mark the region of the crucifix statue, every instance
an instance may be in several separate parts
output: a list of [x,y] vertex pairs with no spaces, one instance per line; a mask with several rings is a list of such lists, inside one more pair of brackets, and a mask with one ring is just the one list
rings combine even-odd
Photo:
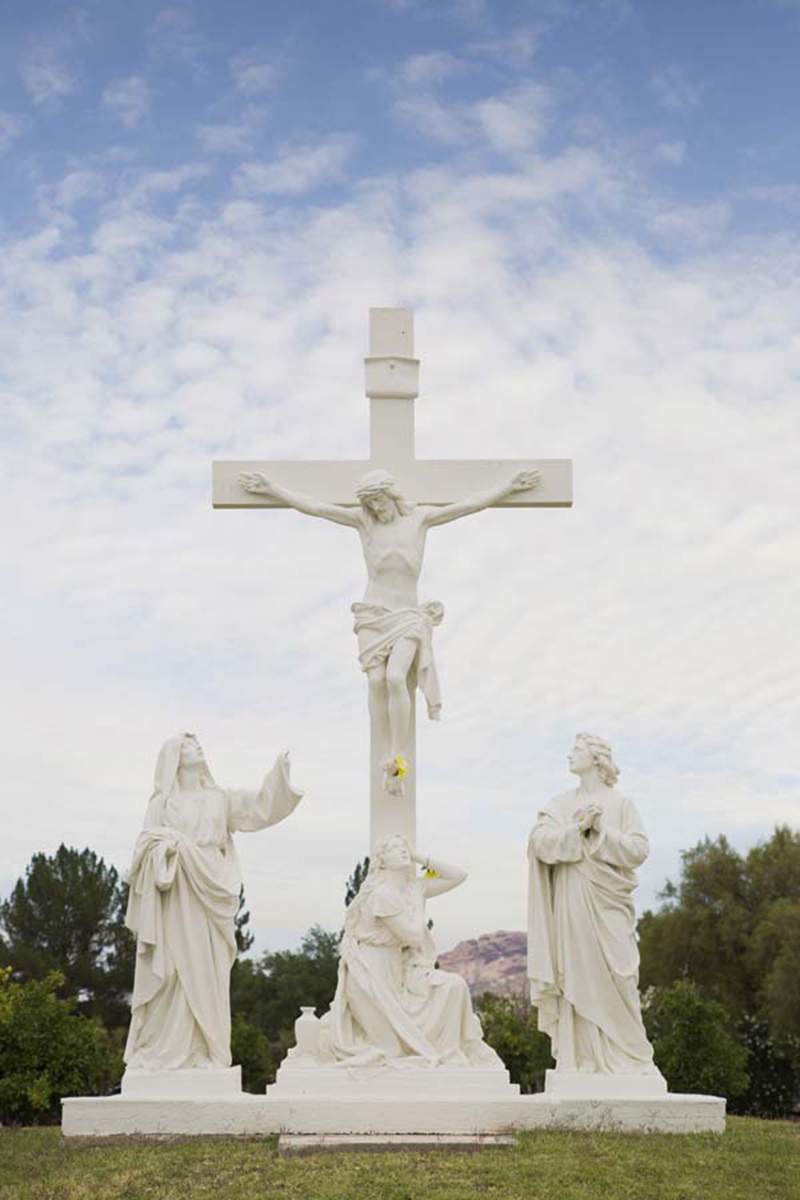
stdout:
[[366,359],[367,393],[371,403],[371,455],[367,462],[245,463],[214,463],[214,507],[283,506],[358,530],[369,580],[363,600],[352,605],[361,666],[367,676],[371,730],[371,845],[390,834],[403,834],[413,846],[415,834],[415,691],[422,690],[431,720],[440,717],[441,701],[432,643],[432,629],[444,619],[441,602],[420,603],[417,590],[428,529],[495,506],[571,506],[571,461],[417,460],[414,455],[414,404],[418,391],[418,361],[413,356],[413,313],[405,309],[372,309],[370,315],[370,357]]

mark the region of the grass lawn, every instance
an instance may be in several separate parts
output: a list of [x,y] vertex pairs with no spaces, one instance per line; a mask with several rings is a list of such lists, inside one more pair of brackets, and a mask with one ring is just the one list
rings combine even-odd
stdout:
[[334,1153],[298,1158],[278,1158],[277,1139],[203,1140],[175,1143],[78,1146],[62,1144],[59,1129],[0,1129],[0,1200],[225,1200],[272,1198],[293,1200],[467,1200],[471,1197],[501,1197],[505,1200],[778,1200],[800,1200],[800,1124],[730,1118],[726,1135],[637,1135],[540,1132],[521,1135],[516,1149],[487,1150],[472,1154],[435,1151],[411,1153]]

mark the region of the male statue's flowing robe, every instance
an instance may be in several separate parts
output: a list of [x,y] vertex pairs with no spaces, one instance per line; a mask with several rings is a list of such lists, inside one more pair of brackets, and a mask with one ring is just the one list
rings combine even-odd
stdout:
[[601,829],[584,835],[575,822],[580,802],[574,790],[554,798],[540,814],[529,840],[529,915],[528,972],[531,1000],[538,1010],[539,1028],[550,1036],[558,1070],[623,1074],[648,1074],[656,1072],[641,1016],[638,989],[639,952],[636,939],[633,894],[636,883],[635,869],[648,857],[648,841],[634,804],[610,787],[601,794]]
[[153,1070],[231,1065],[230,972],[236,955],[235,920],[239,902],[241,875],[232,835],[236,831],[255,831],[281,821],[293,811],[302,796],[290,783],[286,759],[280,756],[258,792],[221,789],[211,779],[200,795],[173,790],[181,739],[173,739],[163,747],[145,826],[137,841],[129,877],[130,892],[126,923],[138,939],[131,1023],[125,1054],[127,1068]]

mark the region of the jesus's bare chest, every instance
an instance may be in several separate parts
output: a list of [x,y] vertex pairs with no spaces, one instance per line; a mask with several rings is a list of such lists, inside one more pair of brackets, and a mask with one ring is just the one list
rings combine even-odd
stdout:
[[365,558],[370,569],[381,573],[388,570],[412,571],[417,574],[421,567],[424,550],[426,531],[420,521],[411,516],[397,518],[385,524],[376,522],[362,532],[362,541]]

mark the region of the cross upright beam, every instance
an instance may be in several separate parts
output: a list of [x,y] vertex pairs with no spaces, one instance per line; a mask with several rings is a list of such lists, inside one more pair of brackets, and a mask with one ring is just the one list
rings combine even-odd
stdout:
[[282,486],[318,496],[331,503],[354,507],[358,502],[355,491],[366,471],[382,468],[391,471],[402,491],[417,503],[443,505],[465,496],[493,487],[521,469],[537,469],[541,474],[541,482],[535,490],[515,493],[500,501],[496,507],[570,507],[572,503],[572,465],[569,459],[537,460],[456,459],[428,460],[415,458],[414,407],[418,391],[419,362],[413,356],[413,312],[407,309],[379,308],[370,310],[370,355],[366,359],[366,393],[370,401],[370,458],[362,460],[248,461],[220,461],[213,463],[213,504],[215,508],[244,508],[285,507],[280,501],[246,492],[236,482],[241,471],[261,471]]
[[[466,498],[496,492],[477,507],[569,507],[572,503],[571,460],[420,460],[415,457],[414,408],[418,391],[419,362],[414,357],[413,312],[400,308],[370,309],[370,352],[365,361],[367,395],[370,402],[370,457],[362,461],[222,461],[213,463],[213,503],[215,508],[271,508],[292,506],[279,497],[246,490],[239,482],[241,473],[258,473],[283,490],[333,506],[355,508],[360,502],[355,492],[366,472],[380,470],[390,472],[402,494],[420,506],[449,506]],[[411,719],[407,747],[408,767],[404,796],[386,794],[382,767],[391,742],[388,718],[370,702],[371,740],[370,792],[371,798],[371,847],[386,834],[401,833],[414,845],[416,818],[415,682],[417,666],[412,666],[408,678]],[[505,486],[516,474],[535,470],[541,478],[537,487],[514,491]],[[303,512],[332,519],[328,513],[297,503]],[[350,517],[338,523],[351,524]]]

